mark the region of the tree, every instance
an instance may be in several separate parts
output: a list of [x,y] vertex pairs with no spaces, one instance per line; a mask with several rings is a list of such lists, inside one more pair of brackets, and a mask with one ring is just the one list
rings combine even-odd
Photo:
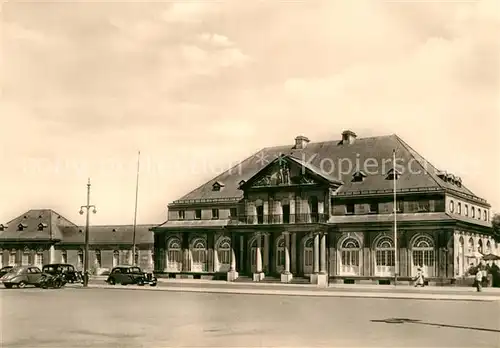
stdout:
[[493,235],[493,239],[494,237],[495,241],[500,243],[500,214],[495,214],[492,219]]

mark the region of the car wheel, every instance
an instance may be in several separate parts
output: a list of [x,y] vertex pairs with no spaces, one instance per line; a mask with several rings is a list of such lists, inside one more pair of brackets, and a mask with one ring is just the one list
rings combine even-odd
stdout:
[[156,281],[155,283],[151,283],[150,286],[155,287],[157,285]]
[[11,284],[4,284],[5,288],[10,289],[14,286]]
[[27,284],[26,283],[25,281],[20,281],[22,282],[19,282],[17,286],[19,287],[17,288],[25,288]]
[[112,278],[111,277],[108,281],[109,284],[111,285],[115,285],[115,280]]

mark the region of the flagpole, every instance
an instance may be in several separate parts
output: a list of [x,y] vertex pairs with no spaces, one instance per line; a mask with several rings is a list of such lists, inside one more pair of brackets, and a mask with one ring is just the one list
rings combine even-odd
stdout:
[[136,182],[135,203],[134,217],[133,234],[133,239],[132,256],[133,260],[132,263],[135,267],[136,265],[136,260],[135,256],[136,254],[136,233],[137,217],[138,197],[139,180],[140,160],[140,151],[138,151],[137,169]]
[[398,263],[398,256],[397,227],[397,209],[396,186],[396,178],[397,174],[396,169],[396,156],[395,149],[393,149],[393,182],[394,210],[394,249],[394,255],[395,259],[394,268],[394,283],[395,287],[397,285]]

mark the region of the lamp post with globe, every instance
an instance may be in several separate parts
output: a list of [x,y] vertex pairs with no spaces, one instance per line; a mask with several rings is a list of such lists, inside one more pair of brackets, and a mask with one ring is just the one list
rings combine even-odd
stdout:
[[88,264],[89,242],[89,214],[90,208],[93,208],[93,213],[96,214],[96,209],[95,205],[90,205],[90,189],[91,185],[90,182],[90,178],[88,178],[87,191],[87,204],[84,206],[82,206],[79,212],[82,216],[84,213],[83,209],[86,208],[86,214],[85,237],[85,244],[84,259],[83,286],[86,287],[88,286],[88,277],[89,279],[88,270]]

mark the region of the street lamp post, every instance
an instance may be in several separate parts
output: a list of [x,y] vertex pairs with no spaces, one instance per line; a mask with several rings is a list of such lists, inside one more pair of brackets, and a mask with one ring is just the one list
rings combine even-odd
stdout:
[[89,250],[89,214],[90,208],[93,208],[93,213],[96,214],[96,209],[95,205],[90,205],[90,186],[91,188],[90,178],[88,178],[87,189],[87,203],[85,206],[81,206],[80,215],[83,215],[84,213],[83,209],[86,208],[86,214],[85,237],[85,242],[84,261],[84,265],[83,286],[86,287],[88,286],[88,277],[89,279],[88,271],[89,261],[88,263],[89,257],[88,258]]

